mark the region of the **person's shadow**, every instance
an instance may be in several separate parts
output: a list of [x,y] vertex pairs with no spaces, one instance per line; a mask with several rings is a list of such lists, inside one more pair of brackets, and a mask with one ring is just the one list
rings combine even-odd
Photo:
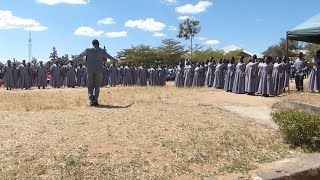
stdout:
[[131,104],[124,106],[109,105],[106,104],[106,105],[101,104],[97,106],[94,107],[99,108],[114,109],[122,109],[131,107],[134,103],[131,103]]

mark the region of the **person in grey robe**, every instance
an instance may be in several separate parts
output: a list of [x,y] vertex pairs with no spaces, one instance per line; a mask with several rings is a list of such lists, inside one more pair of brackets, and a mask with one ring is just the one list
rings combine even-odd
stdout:
[[193,82],[193,76],[191,74],[191,67],[190,62],[189,60],[186,64],[185,68],[184,69],[184,86],[187,87],[191,87]]
[[162,66],[164,65],[159,65],[158,70],[157,68],[158,72],[158,86],[165,86],[166,84],[166,72],[164,67]]
[[82,70],[83,65],[80,63],[78,67],[76,69],[76,85],[77,87],[81,87],[81,83],[82,75],[81,68]]
[[125,67],[123,63],[119,68],[119,73],[120,75],[119,80],[119,84],[123,86],[124,84],[123,85],[124,79],[124,75],[125,77],[124,70]]
[[66,79],[67,74],[68,64],[69,63],[65,62],[64,65],[61,66],[61,70],[60,83],[61,88],[62,87],[66,86],[66,82],[67,78]]
[[233,57],[231,57],[229,61],[229,64],[227,66],[227,71],[225,77],[224,90],[228,92],[231,92],[233,87],[235,74],[236,65],[235,64],[235,58]]
[[13,63],[14,73],[13,72],[14,80],[14,89],[18,89],[19,87],[19,70],[16,66],[16,63]]
[[81,75],[82,73],[81,78],[81,85],[82,87],[86,87],[87,85],[87,70],[86,66],[83,66],[81,69]]
[[247,73],[249,70],[249,63],[253,62],[252,61],[252,58],[249,58],[248,62],[245,66],[245,92],[247,93],[248,86],[249,76],[251,74]]
[[207,70],[206,75],[205,86],[210,87],[212,87],[213,86],[215,70],[215,63],[213,59],[214,58],[211,58],[209,63],[208,64],[207,68],[209,69]]
[[126,86],[131,86],[132,79],[132,77],[133,79],[131,70],[130,66],[130,63],[128,63],[124,68],[124,72],[123,85]]
[[12,90],[14,87],[14,67],[12,65],[10,59],[9,61],[8,59],[7,64],[4,68],[4,75],[3,79],[4,87],[6,87],[7,90]]
[[260,94],[265,97],[269,97],[269,96],[274,94],[274,90],[273,83],[272,74],[273,66],[271,63],[272,61],[272,57],[268,56],[268,58],[267,56],[265,62],[262,66],[261,76],[258,89],[259,94]]
[[144,64],[141,64],[141,66],[139,68],[138,74],[139,72],[138,81],[138,85],[141,86],[147,86],[148,76],[148,70]]
[[258,75],[258,68],[257,57],[258,56],[254,55],[253,56],[252,62],[249,62],[247,66],[246,73],[248,80],[247,78],[247,82],[245,82],[247,87],[247,91],[248,95],[254,95],[257,91],[259,85],[257,81]]
[[180,66],[179,64],[176,71],[176,75],[174,85],[176,87],[184,87],[184,66],[181,62]]
[[99,100],[98,102],[100,91],[100,87],[102,78],[103,68],[103,64],[106,59],[109,59],[113,61],[118,61],[118,60],[111,56],[106,52],[106,49],[101,49],[99,46],[100,44],[98,40],[94,39],[92,42],[93,47],[92,48],[88,48],[83,52],[79,55],[82,57],[86,56],[87,77],[88,87],[88,92],[89,102],[90,106],[98,106],[99,104]]
[[47,85],[46,70],[46,69],[43,64],[43,61],[41,61],[40,60],[39,65],[37,68],[37,72],[36,70],[37,76],[37,86],[39,90],[42,86],[43,89],[45,89]]
[[282,64],[284,72],[283,79],[283,91],[285,91],[285,89],[289,87],[289,82],[290,76],[289,71],[290,67],[289,63],[290,64],[287,57],[285,55],[282,59]]
[[34,80],[35,78],[33,75],[33,70],[30,62],[27,63],[29,78],[29,82],[28,80],[29,86],[30,88],[34,86],[35,84]]
[[245,92],[245,74],[246,64],[244,62],[244,58],[242,55],[241,57],[238,64],[237,63],[236,68],[234,82],[232,90],[233,93],[240,94],[244,94]]
[[31,88],[30,84],[31,86],[30,79],[31,79],[30,74],[29,67],[27,65],[25,60],[23,60],[21,65],[19,67],[19,88],[23,89],[27,89]]
[[305,73],[308,69],[307,61],[303,57],[304,55],[300,51],[298,59],[296,60],[294,64],[295,74],[295,82],[297,91],[303,91],[303,82]]
[[313,60],[312,59],[311,67],[312,65],[310,77],[309,79],[309,83],[308,87],[310,92],[320,92],[320,50],[318,50]]
[[61,67],[58,62],[57,60],[55,63],[55,64],[52,65],[50,69],[51,76],[51,80],[50,83],[53,88],[60,88],[61,86]]
[[109,75],[110,81],[109,83],[111,87],[114,87],[118,85],[119,83],[119,71],[117,65],[116,67],[116,62],[113,62],[112,66],[110,66],[109,71]]
[[66,67],[66,86],[69,88],[75,88],[76,84],[76,78],[75,80],[76,74],[76,70],[74,66],[73,67],[73,62],[70,62]]
[[198,64],[194,71],[194,74],[192,86],[195,87],[201,87],[201,76],[203,69],[201,67],[201,63],[198,63]]
[[110,65],[106,65],[104,62],[102,73],[102,78],[100,83],[100,87],[103,87],[109,85],[109,77],[110,71],[109,73],[109,68],[108,66]]
[[282,92],[283,87],[283,83],[282,79],[284,71],[283,68],[280,57],[277,57],[276,60],[277,61],[273,64],[272,79],[274,91],[274,94],[272,95],[276,96],[280,95]]
[[214,80],[213,87],[216,88],[221,89],[224,87],[224,83],[223,79],[225,78],[223,78],[225,74],[224,73],[224,67],[222,61],[224,60],[220,59],[219,58],[218,64],[216,66],[214,74]]
[[150,66],[149,71],[148,69],[149,75],[149,86],[157,86],[157,82],[156,82],[158,78],[158,75],[156,70],[156,66]]

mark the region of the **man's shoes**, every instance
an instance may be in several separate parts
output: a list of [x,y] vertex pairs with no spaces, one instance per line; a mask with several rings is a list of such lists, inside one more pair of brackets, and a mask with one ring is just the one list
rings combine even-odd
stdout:
[[101,105],[97,102],[90,102],[90,104],[89,102],[90,106],[97,106]]

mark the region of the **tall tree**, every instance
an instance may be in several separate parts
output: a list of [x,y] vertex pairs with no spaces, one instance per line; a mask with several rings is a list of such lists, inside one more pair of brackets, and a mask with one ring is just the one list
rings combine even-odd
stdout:
[[200,23],[199,21],[195,19],[191,19],[187,18],[185,21],[179,24],[179,32],[177,36],[179,38],[183,38],[187,40],[190,40],[191,46],[190,53],[191,51],[191,56],[192,58],[193,48],[193,39],[200,31],[201,30]]
[[317,51],[320,50],[320,46],[319,44],[307,43],[306,42],[305,47],[306,52],[307,50],[306,57],[308,60],[312,60],[314,57]]
[[166,39],[161,41],[162,44],[156,49],[158,50],[157,52],[161,58],[163,58],[164,63],[167,64],[174,64],[178,62],[182,55],[183,55],[187,52],[184,50],[184,46],[181,45],[181,42],[176,41],[173,39]]
[[[265,51],[264,50],[263,54],[266,55],[275,57],[280,56],[278,57],[287,56],[287,51],[286,53],[287,47],[287,43],[286,39],[282,38],[281,38],[279,43],[271,46]],[[298,41],[294,41],[290,40],[288,42],[288,52],[289,57],[293,57],[297,56],[297,54],[298,50],[302,48],[301,43],[300,45]]]
[[157,50],[150,46],[141,44],[142,45],[134,46],[130,47],[132,48],[122,50],[120,53],[119,51],[117,57],[120,59],[124,59],[124,61],[129,62],[134,62],[139,64],[142,63],[152,64],[157,60],[159,60],[159,56]]
[[38,61],[34,56],[31,61],[31,64],[35,67],[37,67],[38,63]]
[[55,62],[54,61],[58,60],[58,56],[57,51],[55,47],[53,47],[53,49],[52,54],[51,52],[49,57],[51,60],[51,61]]

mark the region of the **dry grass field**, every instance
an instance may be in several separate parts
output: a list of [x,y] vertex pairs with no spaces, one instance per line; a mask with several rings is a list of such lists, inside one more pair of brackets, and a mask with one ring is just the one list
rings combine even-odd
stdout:
[[[274,129],[251,120],[223,110],[219,107],[231,105],[241,107],[270,108],[274,103],[284,99],[291,99],[300,98],[301,94],[292,93],[283,95],[283,97],[269,98],[233,94],[209,88],[179,89],[170,87],[126,87],[102,88],[100,98],[101,107],[87,107],[87,89],[57,89],[14,91],[8,92],[0,88],[0,179],[152,179],[200,179],[206,176],[233,173],[245,173],[266,163],[298,155],[300,151],[291,149],[282,139],[278,132]],[[305,93],[305,100],[319,98],[319,94],[313,94]]]

